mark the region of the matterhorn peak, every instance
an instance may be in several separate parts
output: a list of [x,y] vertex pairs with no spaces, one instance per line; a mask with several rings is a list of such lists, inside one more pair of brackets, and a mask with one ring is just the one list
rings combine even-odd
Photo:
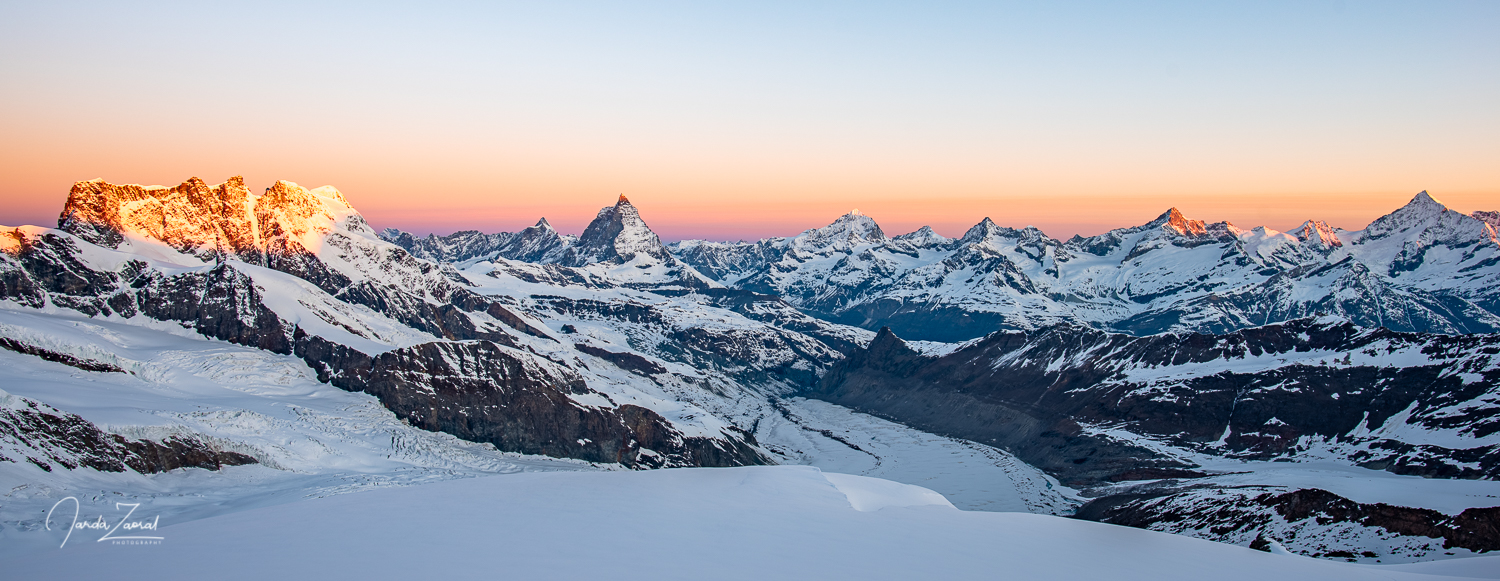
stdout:
[[538,221],[533,227],[544,231],[551,231],[555,230],[550,224],[546,218],[542,216]]
[[570,251],[570,255],[561,261],[566,266],[579,266],[613,260],[628,261],[638,255],[648,256],[664,262],[673,261],[657,236],[640,216],[638,211],[622,193],[615,205],[602,208],[580,236],[576,244]]

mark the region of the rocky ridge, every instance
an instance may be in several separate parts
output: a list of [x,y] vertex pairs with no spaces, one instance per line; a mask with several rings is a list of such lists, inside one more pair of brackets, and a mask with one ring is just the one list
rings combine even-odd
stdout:
[[1222,332],[1309,316],[1337,315],[1364,325],[1419,332],[1460,333],[1500,331],[1500,296],[1493,290],[1500,279],[1500,251],[1490,213],[1462,214],[1446,208],[1423,191],[1408,204],[1359,231],[1340,230],[1314,220],[1291,232],[1190,220],[1174,207],[1145,225],[1059,242],[1034,228],[1006,229],[986,218],[954,241],[923,230],[887,238],[868,217],[851,213],[826,226],[789,238],[773,238],[751,243],[678,242],[670,247],[683,261],[722,283],[759,293],[775,295],[819,318],[874,330],[886,325],[912,339],[956,341],[979,337],[998,329],[1032,329],[1065,322],[1139,335],[1171,331]]
[[157,473],[188,467],[218,470],[223,467],[259,463],[256,458],[238,452],[223,450],[192,436],[174,436],[158,441],[146,439],[136,440],[105,432],[83,418],[35,401],[0,391],[0,462],[27,462],[47,472],[88,468],[104,472],[123,472],[129,470],[144,474]]

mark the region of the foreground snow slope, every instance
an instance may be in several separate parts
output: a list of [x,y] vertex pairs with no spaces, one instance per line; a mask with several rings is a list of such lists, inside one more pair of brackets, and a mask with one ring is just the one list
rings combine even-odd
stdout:
[[1041,515],[962,512],[928,490],[862,477],[827,475],[805,466],[716,469],[681,469],[625,473],[535,473],[471,479],[327,498],[243,512],[160,528],[161,544],[121,546],[93,541],[99,534],[76,534],[66,547],[2,563],[7,576],[15,578],[204,578],[227,579],[323,578],[379,579],[448,577],[538,579],[1089,579],[1423,579],[1429,576],[1261,552],[1178,536]]

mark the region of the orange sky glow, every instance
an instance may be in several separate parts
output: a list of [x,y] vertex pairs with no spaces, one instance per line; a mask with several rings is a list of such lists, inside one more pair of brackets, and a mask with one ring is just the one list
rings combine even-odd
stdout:
[[792,235],[859,207],[893,236],[926,225],[954,237],[986,216],[1007,227],[1035,225],[1056,239],[1142,224],[1174,205],[1191,218],[1286,230],[1309,218],[1356,230],[1425,190],[1458,211],[1500,210],[1500,4],[1462,2],[1427,4],[1260,3],[1028,6],[1015,5],[816,7],[797,4],[725,7],[494,4],[445,10],[229,7],[5,5],[0,18],[0,225],[53,225],[73,181],[100,178],[117,183],[174,185],[194,175],[213,183],[240,174],[257,190],[279,179],[338,187],[373,225],[424,233],[517,230],[544,216],[561,231],[579,233],[598,209],[625,193],[662,238],[733,240]]

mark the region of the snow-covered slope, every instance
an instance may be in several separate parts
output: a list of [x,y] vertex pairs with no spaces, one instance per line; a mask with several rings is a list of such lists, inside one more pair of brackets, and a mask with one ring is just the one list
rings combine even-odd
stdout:
[[1173,208],[1147,224],[1061,242],[1033,228],[1005,229],[986,218],[959,239],[949,240],[926,229],[888,239],[868,217],[853,213],[792,238],[772,238],[753,243],[678,242],[670,247],[683,261],[727,285],[782,297],[795,306],[829,320],[874,329],[888,325],[906,338],[952,341],[970,339],[998,329],[1032,329],[1066,321],[1142,335],[1171,330],[1224,331],[1315,315],[1339,315],[1361,324],[1398,330],[1455,333],[1500,331],[1500,246],[1485,212],[1470,216],[1449,210],[1423,191],[1406,205],[1360,231],[1341,231],[1311,220],[1292,233],[1191,220]]
[[[6,392],[0,399],[0,556],[55,549],[58,543],[46,535],[43,520],[50,507],[67,496],[79,498],[85,513],[113,514],[113,502],[139,502],[165,522],[179,522],[261,506],[368,489],[529,470],[598,470],[590,463],[502,452],[491,446],[417,428],[390,412],[372,395],[343,391],[318,381],[314,372],[296,357],[204,338],[175,324],[85,317],[76,313],[0,307],[0,337],[32,347],[31,353],[0,349]],[[30,424],[12,421],[24,415]]]
[[823,473],[808,467],[764,467],[620,473],[518,474],[319,499],[160,527],[158,545],[121,547],[91,542],[96,535],[79,534],[63,549],[4,561],[6,573],[24,578],[159,575],[168,566],[173,575],[222,579],[486,577],[572,579],[993,579],[999,576],[1029,579],[1431,579],[1412,573],[1267,553],[1179,536],[1041,515],[958,511],[930,491],[880,480]]

